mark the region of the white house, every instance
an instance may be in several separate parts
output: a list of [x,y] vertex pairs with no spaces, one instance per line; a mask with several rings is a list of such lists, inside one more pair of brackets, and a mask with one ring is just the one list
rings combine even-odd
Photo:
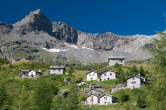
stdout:
[[90,71],[92,72],[88,72],[87,75],[87,81],[98,80],[98,74],[94,72]]
[[98,97],[94,95],[89,95],[91,96],[88,96],[86,101],[85,102],[86,105],[97,105],[98,103]]
[[109,70],[107,71],[106,71],[100,74],[100,80],[103,81],[108,80],[117,79],[116,72],[114,72]]
[[64,66],[50,66],[50,74],[64,74],[65,68]]
[[133,75],[127,78],[126,81],[127,86],[125,87],[132,89],[136,88],[140,88],[142,84],[146,82],[146,81],[145,77],[141,77],[140,75],[133,74]]
[[23,78],[32,78],[36,79],[40,77],[39,76],[43,74],[39,69],[39,71],[29,70],[21,70],[22,79]]
[[108,105],[113,103],[113,99],[112,95],[105,94],[99,97],[99,105]]
[[109,66],[112,66],[116,64],[116,63],[122,65],[124,65],[125,61],[124,62],[125,58],[124,57],[120,57],[116,56],[118,57],[109,57],[108,60]]

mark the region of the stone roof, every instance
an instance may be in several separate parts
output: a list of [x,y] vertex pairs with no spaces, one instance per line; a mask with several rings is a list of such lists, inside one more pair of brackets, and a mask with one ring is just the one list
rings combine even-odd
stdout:
[[111,56],[107,58],[110,59],[123,59],[124,61],[125,57],[121,56]]
[[101,75],[109,71],[116,73],[118,73],[110,70],[104,70],[106,71],[98,72],[99,75]]
[[92,72],[97,73],[93,71],[88,71],[90,72],[86,73],[86,75]]
[[111,96],[112,98],[112,95],[108,94],[104,94],[98,97],[99,99],[104,96]]
[[134,77],[141,79],[141,81],[146,82],[146,78],[142,76],[135,74],[134,74],[130,76],[125,79],[127,80]]
[[64,66],[50,66],[50,69],[64,69],[66,67]]

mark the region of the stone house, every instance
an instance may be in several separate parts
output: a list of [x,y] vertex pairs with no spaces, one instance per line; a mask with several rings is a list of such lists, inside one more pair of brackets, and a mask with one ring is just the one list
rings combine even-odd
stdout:
[[116,72],[115,72],[108,70],[109,71],[105,71],[99,74],[99,77],[100,81],[111,80],[117,79],[117,75]]
[[50,66],[50,74],[64,74],[65,71],[65,67],[63,66]]
[[98,105],[98,96],[93,95],[89,95],[91,96],[88,96],[84,104],[87,105]]
[[38,79],[40,75],[44,74],[39,70],[40,71],[30,70],[21,70],[21,74],[22,78],[31,78]]
[[107,66],[112,66],[116,64],[116,63],[122,65],[124,65],[125,61],[125,58],[123,57],[119,57],[121,56],[117,57],[119,56],[115,57],[109,57],[108,60],[109,65]]
[[83,104],[88,105],[108,105],[112,104],[116,102],[116,98],[111,95],[106,94],[100,95],[102,96],[92,95],[93,94],[89,95],[83,103]]
[[139,75],[134,74],[130,76],[126,79],[126,88],[134,89],[135,88],[140,88],[143,83],[146,83],[146,78]]
[[115,79],[117,78],[116,74],[117,73],[109,70],[107,71],[105,71],[101,73],[92,72],[92,71],[87,73],[87,81],[93,81],[91,80],[102,81]]
[[107,105],[112,104],[116,102],[116,98],[111,95],[106,94],[102,94],[104,95],[100,96],[98,100],[99,100],[99,105]]
[[92,72],[89,72],[85,75],[87,75],[87,81],[98,80],[98,74],[96,72],[90,71]]

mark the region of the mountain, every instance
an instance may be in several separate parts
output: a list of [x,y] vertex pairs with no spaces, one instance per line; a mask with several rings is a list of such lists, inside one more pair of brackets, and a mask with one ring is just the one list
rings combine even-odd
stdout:
[[123,36],[114,34],[109,32],[102,34],[95,33],[97,34],[88,33],[79,31],[66,24],[62,22],[51,22],[39,9],[31,12],[21,20],[11,25],[0,22],[0,56],[8,59],[13,61],[16,60],[26,59],[41,62],[56,64],[63,63],[84,64],[96,62],[105,62],[109,56],[124,56],[127,61],[132,60],[143,60],[151,57],[151,56],[147,49],[153,47],[152,40],[157,35],[149,36],[143,35]]

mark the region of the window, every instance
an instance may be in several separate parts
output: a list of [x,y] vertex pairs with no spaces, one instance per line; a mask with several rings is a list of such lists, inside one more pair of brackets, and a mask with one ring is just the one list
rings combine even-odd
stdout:
[[135,77],[131,78],[134,80],[135,80]]
[[112,75],[112,73],[109,74]]
[[104,76],[108,75],[106,74],[105,72]]
[[130,83],[135,84],[136,84],[136,81],[133,81]]
[[93,96],[91,96],[91,98],[90,102],[93,102]]
[[107,100],[107,97],[104,97],[104,100]]

